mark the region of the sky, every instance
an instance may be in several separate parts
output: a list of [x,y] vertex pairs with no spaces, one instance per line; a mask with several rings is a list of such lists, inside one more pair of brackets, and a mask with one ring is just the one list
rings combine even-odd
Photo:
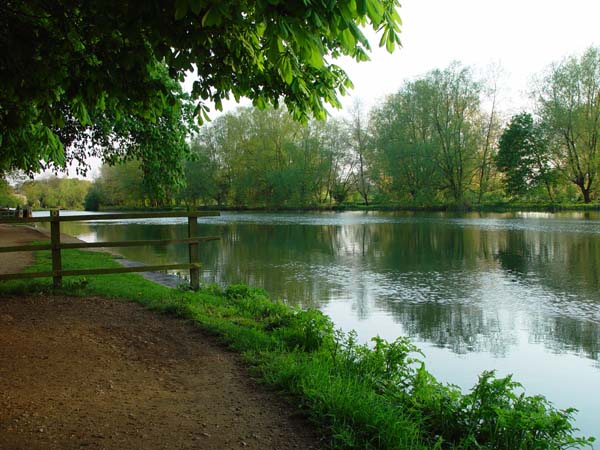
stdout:
[[[443,69],[455,60],[471,66],[482,75],[489,71],[489,66],[500,65],[504,74],[501,78],[501,96],[504,100],[506,109],[510,112],[526,106],[528,89],[533,76],[542,72],[553,62],[557,62],[569,55],[580,54],[588,47],[600,45],[600,0],[594,0],[420,0],[401,0],[400,16],[403,22],[401,35],[402,47],[391,55],[381,48],[374,48],[370,62],[357,64],[350,61],[343,61],[341,65],[353,80],[355,88],[351,95],[342,100],[344,107],[349,106],[355,97],[361,98],[366,105],[373,105],[388,94],[396,92],[404,81],[413,79],[437,68]],[[370,39],[374,46],[378,45],[378,40]]]
[[[389,94],[396,92],[404,82],[426,74],[429,70],[446,68],[453,60],[473,67],[476,74],[483,76],[494,66],[501,66],[503,75],[500,79],[499,108],[508,116],[528,107],[529,101],[527,93],[533,77],[542,73],[550,64],[570,55],[578,55],[591,46],[600,46],[600,0],[401,0],[400,16],[403,22],[401,33],[402,46],[392,54],[378,47],[379,39],[374,32],[367,33],[373,48],[370,62],[357,63],[347,58],[336,61],[349,75],[355,86],[349,95],[340,98],[345,110],[358,98],[367,110]],[[238,106],[233,100],[224,104],[224,112],[231,111]],[[331,110],[332,115],[343,115],[344,111]],[[96,162],[90,176],[98,174]],[[216,117],[218,113],[212,112],[211,117]]]

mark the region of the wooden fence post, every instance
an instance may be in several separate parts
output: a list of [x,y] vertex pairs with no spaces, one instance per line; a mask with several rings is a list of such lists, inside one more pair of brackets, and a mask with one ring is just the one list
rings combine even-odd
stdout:
[[[190,267],[190,286],[192,290],[197,291],[200,285],[199,280],[200,271],[198,266],[199,260],[199,245],[196,241],[195,243],[189,243],[189,260],[190,264],[197,264],[195,266]],[[191,213],[188,217],[188,238],[192,238],[197,237],[197,216],[192,216]]]
[[61,274],[62,268],[60,242],[60,223],[59,210],[53,210],[49,213],[53,219],[50,224],[51,228],[52,264],[53,282],[54,288],[60,288],[62,283],[62,276]]

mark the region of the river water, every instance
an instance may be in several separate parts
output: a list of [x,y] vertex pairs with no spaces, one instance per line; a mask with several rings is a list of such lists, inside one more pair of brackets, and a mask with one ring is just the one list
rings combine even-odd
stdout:
[[[263,288],[290,304],[318,308],[330,316],[336,325],[346,330],[355,329],[362,340],[378,335],[390,340],[408,334],[425,353],[426,366],[438,379],[469,389],[483,370],[495,369],[499,375],[511,374],[526,387],[526,394],[543,394],[558,407],[577,407],[576,423],[584,435],[600,437],[600,218],[600,213],[431,213],[383,213],[347,212],[343,213],[223,213],[220,217],[200,218],[201,235],[218,235],[223,240],[201,244],[202,280],[221,284],[244,283]],[[114,222],[63,223],[62,231],[88,241],[185,238],[187,219],[157,219]],[[148,247],[117,249],[127,258],[155,264],[187,261],[186,246]]]

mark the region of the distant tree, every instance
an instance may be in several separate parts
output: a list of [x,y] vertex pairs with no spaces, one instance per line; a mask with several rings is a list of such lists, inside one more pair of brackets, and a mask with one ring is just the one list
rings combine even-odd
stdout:
[[600,48],[589,48],[580,58],[572,57],[552,66],[536,93],[539,114],[549,134],[549,143],[558,167],[567,179],[578,187],[585,203],[590,203],[600,168]]
[[68,178],[58,178],[53,176],[45,179],[26,181],[19,186],[19,192],[23,194],[27,199],[28,204],[35,207],[52,208],[59,207],[69,209],[81,209],[84,204],[84,200],[90,188],[92,183],[87,180]]
[[384,104],[373,113],[373,141],[375,145],[375,156],[380,162],[385,161],[388,171],[386,175],[391,178],[393,188],[400,192],[408,192],[411,199],[426,196],[430,202],[438,192],[455,204],[462,205],[466,201],[465,194],[472,189],[480,164],[481,152],[480,99],[482,84],[474,79],[470,68],[454,63],[444,70],[435,70],[416,80],[405,84],[397,94],[389,97]]
[[100,176],[95,180],[92,188],[98,195],[100,204],[110,206],[143,206],[146,204],[147,194],[144,189],[143,176],[139,161],[132,160],[125,163],[113,166],[105,165],[101,166]]
[[484,97],[489,103],[489,109],[486,111],[481,111],[479,121],[480,125],[479,152],[477,174],[477,203],[481,204],[493,181],[495,172],[494,157],[498,142],[502,129],[501,119],[498,110],[499,82],[503,72],[501,67],[497,65],[491,67],[488,73],[488,83],[485,83],[482,90]]
[[345,202],[348,198],[352,190],[356,188],[356,155],[350,151],[351,147],[351,136],[347,124],[338,119],[331,119],[326,122],[321,135],[321,143],[326,164],[325,163],[326,170],[324,187],[330,200],[334,200],[338,204]]
[[225,196],[219,180],[220,174],[220,169],[215,149],[211,147],[210,141],[203,142],[197,139],[192,144],[191,160],[186,161],[184,170],[185,174],[185,186],[180,193],[180,197],[185,200],[188,204],[196,205],[199,200],[208,205],[214,201],[220,205],[225,200]]
[[549,198],[553,201],[552,193],[550,186],[551,164],[548,152],[548,147],[543,137],[542,131],[539,125],[535,123],[530,113],[522,113],[512,117],[510,122],[501,135],[499,142],[498,152],[496,156],[496,163],[498,170],[504,174],[504,183],[506,192],[512,196],[522,196],[537,186],[543,183],[546,187]]
[[[435,159],[435,131],[432,121],[429,98],[429,86],[423,79],[405,84],[397,93],[388,97],[385,102],[372,111],[371,120],[373,127],[373,140],[375,152],[373,165],[377,166],[380,180],[387,180],[388,188],[402,199],[407,199],[412,202],[420,202],[431,203],[440,187],[439,171]],[[382,185],[386,182],[380,181]]]
[[370,156],[370,137],[368,129],[368,120],[365,113],[364,108],[358,100],[353,105],[350,110],[350,117],[347,125],[349,129],[348,134],[350,138],[349,142],[356,161],[355,167],[356,173],[356,188],[366,206],[368,206],[372,187],[372,183],[369,164]]
[[430,90],[431,115],[435,132],[435,160],[440,170],[441,179],[443,186],[456,204],[463,204],[465,200],[465,194],[477,169],[477,150],[479,145],[477,127],[474,121],[479,112],[482,84],[474,80],[471,69],[462,66],[458,63],[454,63],[442,71],[436,69],[425,78]]
[[20,204],[20,200],[14,195],[15,193],[13,189],[6,180],[0,178],[0,207],[15,207]]
[[87,211],[99,211],[101,204],[101,195],[96,186],[93,186],[88,192],[84,200],[84,209]]

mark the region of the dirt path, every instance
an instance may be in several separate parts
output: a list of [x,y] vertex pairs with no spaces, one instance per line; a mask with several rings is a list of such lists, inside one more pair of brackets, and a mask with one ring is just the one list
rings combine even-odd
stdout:
[[[321,446],[312,426],[272,392],[254,382],[249,376],[238,356],[225,350],[191,324],[146,310],[136,304],[95,298],[80,299],[60,296],[23,298],[0,296],[0,449],[215,449],[313,449]],[[1,254],[0,267],[15,269],[15,259]],[[8,239],[5,230],[0,230],[0,241]],[[26,240],[25,234],[16,237]]]
[[[0,224],[0,246],[23,245],[35,240],[43,238],[41,234],[36,230],[28,227]],[[9,273],[15,273],[22,270],[33,262],[33,254],[30,252],[17,252],[13,253],[8,253],[0,254],[0,274]]]

